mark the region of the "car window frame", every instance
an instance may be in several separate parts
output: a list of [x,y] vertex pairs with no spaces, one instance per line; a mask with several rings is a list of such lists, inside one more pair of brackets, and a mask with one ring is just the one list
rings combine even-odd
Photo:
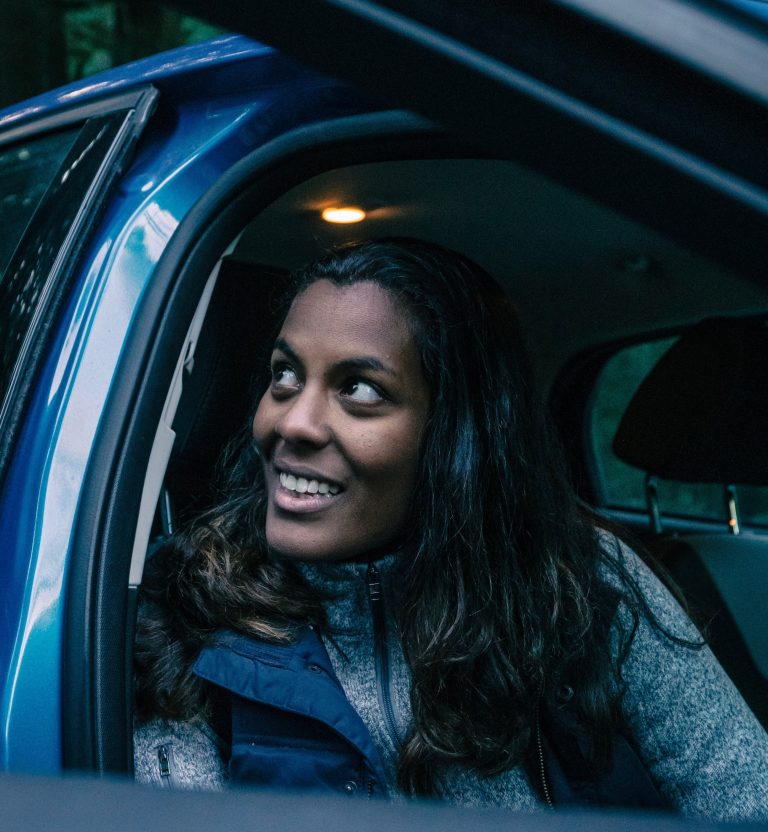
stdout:
[[113,185],[117,182],[156,103],[157,90],[150,85],[143,85],[136,90],[65,110],[18,125],[14,124],[0,134],[0,147],[79,126],[79,131],[46,192],[31,217],[6,268],[3,283],[4,291],[9,291],[8,275],[21,276],[32,269],[45,275],[39,298],[30,317],[5,390],[0,390],[0,487],[11,463],[14,449],[34,387],[34,379],[46,356],[46,350],[55,330],[55,322],[66,300],[73,280],[77,279],[77,263],[86,247]]
[[[598,515],[629,529],[642,537],[656,533],[649,509],[611,503],[604,482],[602,466],[597,458],[592,427],[594,398],[603,370],[612,359],[624,350],[651,342],[678,338],[685,333],[687,326],[674,326],[641,333],[582,351],[563,368],[556,378],[549,392],[548,399],[549,408],[569,464],[571,477],[578,494]],[[670,533],[730,533],[725,508],[721,517],[709,517],[666,512],[660,504],[663,531]],[[743,516],[740,523],[741,531],[768,537],[768,525],[754,522],[744,522]]]

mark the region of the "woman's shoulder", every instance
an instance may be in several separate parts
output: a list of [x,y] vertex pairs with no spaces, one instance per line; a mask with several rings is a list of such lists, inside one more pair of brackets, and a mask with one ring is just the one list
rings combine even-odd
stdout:
[[642,557],[624,540],[616,533],[605,528],[595,527],[595,534],[598,540],[602,554],[601,569],[605,578],[611,581],[611,576],[618,576],[613,580],[619,580],[625,569],[633,579],[648,583],[648,577],[654,574]]
[[626,542],[614,533],[604,529],[596,529],[601,548],[600,576],[608,584],[618,590],[625,602],[618,607],[620,616],[626,624],[627,605],[641,613],[640,620],[647,619],[649,614],[655,623],[660,626],[659,633],[666,631],[679,639],[695,643],[701,643],[701,636],[677,598],[648,562]]
[[134,725],[133,739],[134,747],[134,769],[136,781],[165,788],[187,790],[221,790],[227,787],[228,773],[225,758],[226,749],[223,741],[204,720],[198,719],[187,721],[157,720]]

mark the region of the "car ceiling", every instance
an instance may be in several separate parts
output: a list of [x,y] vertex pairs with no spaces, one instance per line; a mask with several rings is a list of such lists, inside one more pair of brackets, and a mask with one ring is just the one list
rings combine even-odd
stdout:
[[[290,269],[307,262],[332,245],[346,241],[391,235],[406,235],[434,241],[461,251],[478,262],[503,284],[518,307],[537,371],[547,387],[562,367],[579,352],[596,345],[650,331],[672,329],[711,315],[749,313],[768,309],[768,292],[716,265],[658,233],[542,175],[511,162],[485,159],[439,159],[387,162],[339,168],[316,177],[287,192],[252,221],[241,237],[234,256],[256,263]],[[363,222],[353,225],[331,225],[320,218],[322,209],[335,205],[358,205],[369,213]]]
[[[287,0],[277,4],[212,4],[197,0],[170,0],[174,5],[269,44],[308,65],[372,94],[387,107],[405,108],[426,117],[490,156],[514,159],[666,233],[755,280],[763,281],[768,219],[768,180],[765,163],[768,40],[761,22],[729,6],[688,0],[562,0],[504,3],[492,0]],[[738,244],[724,231],[738,228]],[[643,186],[626,188],[627,181]]]

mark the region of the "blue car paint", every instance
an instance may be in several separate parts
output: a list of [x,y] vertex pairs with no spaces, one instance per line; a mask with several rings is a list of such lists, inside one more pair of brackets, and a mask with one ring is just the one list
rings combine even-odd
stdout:
[[0,113],[0,129],[45,117],[67,108],[152,82],[161,92],[160,106],[145,130],[132,165],[112,193],[106,211],[81,262],[80,273],[59,324],[17,446],[0,503],[0,525],[4,547],[0,571],[0,769],[53,774],[61,770],[61,686],[66,578],[71,556],[70,546],[91,448],[134,315],[169,239],[192,205],[240,158],[285,131],[329,117],[360,112],[367,107],[355,93],[335,82],[310,73],[266,48],[240,37],[229,37],[154,57],[56,91]]
[[755,17],[762,20],[763,22],[768,23],[768,2],[765,0],[721,0],[722,2],[746,12]]
[[[276,55],[273,49],[237,35],[232,35],[213,39],[196,45],[158,54],[142,60],[129,63],[29,99],[20,105],[13,105],[0,111],[0,131],[63,109],[125,91],[139,83],[161,84],[171,88],[177,81],[180,88],[186,86],[191,96],[193,90],[201,95],[211,91],[220,91],[215,80],[228,65],[268,55]],[[200,75],[193,88],[187,83],[192,74]]]

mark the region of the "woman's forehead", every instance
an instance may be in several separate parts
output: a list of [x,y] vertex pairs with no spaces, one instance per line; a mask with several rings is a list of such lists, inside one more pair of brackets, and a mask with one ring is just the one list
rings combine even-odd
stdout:
[[280,337],[294,348],[330,343],[346,350],[380,353],[400,352],[404,349],[416,349],[407,312],[391,293],[372,281],[363,281],[348,285],[338,285],[326,280],[319,280],[312,284],[294,299],[281,329]]

